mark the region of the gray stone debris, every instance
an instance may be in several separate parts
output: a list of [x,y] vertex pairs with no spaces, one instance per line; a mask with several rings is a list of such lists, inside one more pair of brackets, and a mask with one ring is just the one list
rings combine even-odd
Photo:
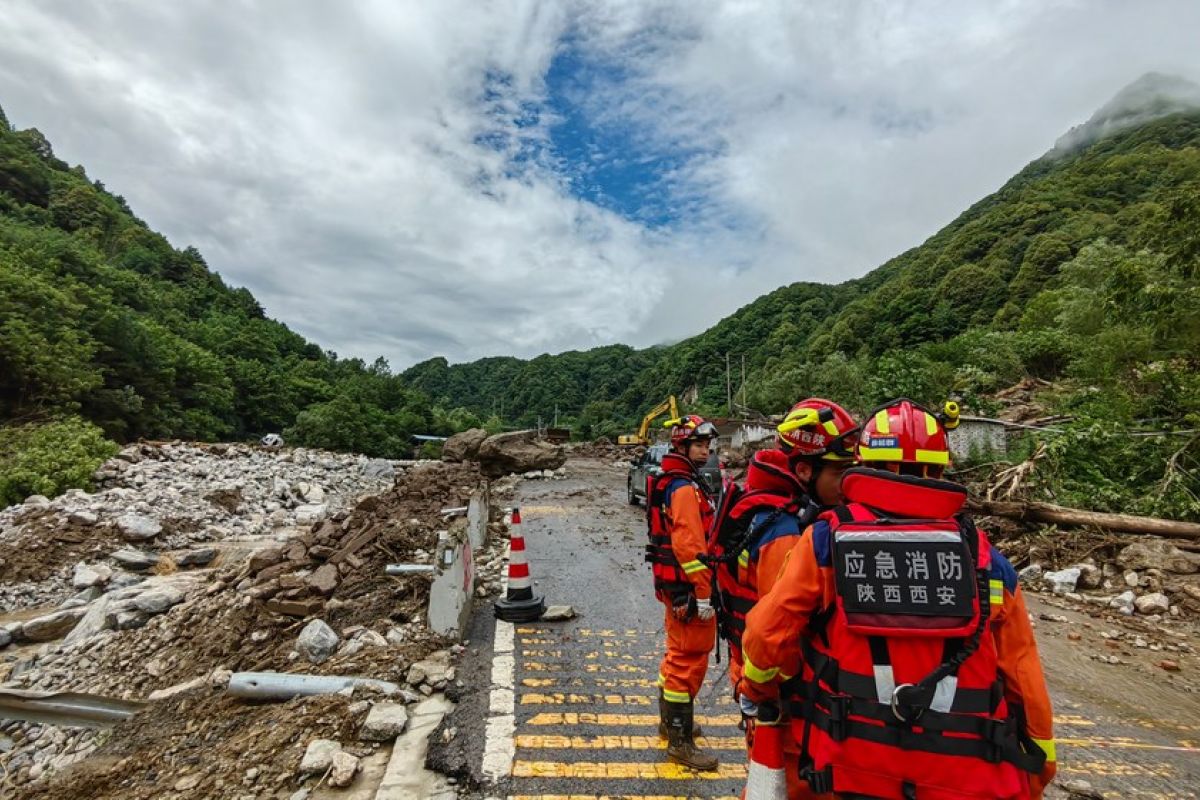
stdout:
[[85,613],[83,608],[73,608],[57,612],[25,621],[21,627],[21,637],[27,641],[38,642],[46,642],[60,638],[73,628],[81,620]]
[[149,553],[133,548],[123,548],[109,555],[116,562],[123,568],[136,571],[146,570],[156,566],[160,559],[157,554]]
[[1131,589],[1113,598],[1109,603],[1111,607],[1115,608],[1123,614],[1130,615],[1134,612],[1135,604],[1135,594]]
[[1200,556],[1195,556],[1181,550],[1168,542],[1160,540],[1148,540],[1133,543],[1123,548],[1117,557],[1118,563],[1129,570],[1141,570],[1155,568],[1178,574],[1192,574],[1200,571]]
[[396,703],[378,703],[372,707],[362,727],[360,738],[367,741],[384,742],[393,740],[405,730],[408,722],[408,714],[404,705]]
[[183,601],[185,594],[175,587],[167,586],[161,586],[137,595],[133,600],[134,607],[147,614],[155,614],[164,612],[169,608]]
[[359,758],[347,752],[339,750],[332,756],[332,768],[328,779],[329,785],[335,788],[344,788],[351,784],[360,767],[360,762]]
[[124,514],[117,519],[117,527],[123,537],[130,541],[142,541],[152,539],[162,532],[162,525],[156,520],[143,514]]
[[79,562],[74,567],[72,579],[72,585],[74,589],[81,590],[106,584],[112,576],[112,568],[104,564],[89,565],[84,562]]
[[1081,575],[1081,569],[1077,567],[1070,567],[1060,571],[1044,573],[1043,578],[1050,586],[1053,592],[1057,594],[1063,594],[1075,591]]
[[307,746],[298,769],[298,774],[302,777],[324,772],[332,766],[334,755],[342,750],[339,742],[327,739],[316,739],[309,742]]
[[296,648],[300,655],[313,664],[321,664],[336,652],[339,642],[339,636],[323,620],[314,619],[303,628],[297,640]]
[[1136,610],[1141,614],[1147,615],[1168,613],[1170,606],[1169,598],[1165,594],[1159,593],[1150,593],[1137,598],[1134,602]]
[[204,566],[212,562],[215,558],[217,554],[217,550],[212,547],[199,547],[180,553],[171,555],[177,566],[182,567]]
[[576,617],[576,613],[573,607],[569,605],[552,605],[547,608],[541,617],[541,621],[564,621],[572,619]]

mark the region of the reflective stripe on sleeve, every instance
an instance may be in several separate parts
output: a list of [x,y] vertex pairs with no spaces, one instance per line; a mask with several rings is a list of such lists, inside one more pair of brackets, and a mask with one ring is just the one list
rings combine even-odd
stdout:
[[989,579],[990,600],[991,606],[1002,606],[1004,603],[1004,584],[1002,580],[998,579]]
[[772,680],[778,675],[780,671],[778,667],[763,670],[757,667],[753,664],[747,655],[744,660],[744,676],[756,683],[766,683]]
[[1040,739],[1034,738],[1033,740],[1045,753],[1048,762],[1056,762],[1056,754],[1055,739]]
[[689,575],[709,568],[699,560],[692,560],[681,565],[682,570]]

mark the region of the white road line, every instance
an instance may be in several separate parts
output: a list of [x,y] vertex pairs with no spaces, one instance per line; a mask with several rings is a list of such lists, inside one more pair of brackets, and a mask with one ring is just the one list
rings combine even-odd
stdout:
[[[489,718],[486,724],[486,740],[482,763],[482,773],[486,779],[496,782],[510,776],[515,758],[515,704],[514,691],[515,669],[514,651],[515,633],[514,623],[496,619],[494,635],[494,651],[489,702]],[[501,592],[507,593],[507,569],[502,579]]]

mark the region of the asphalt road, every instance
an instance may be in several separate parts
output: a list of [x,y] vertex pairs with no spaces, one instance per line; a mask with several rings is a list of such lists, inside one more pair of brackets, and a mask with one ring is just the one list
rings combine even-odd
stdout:
[[[555,800],[634,797],[673,798],[730,798],[738,796],[745,782],[744,750],[723,664],[712,664],[698,713],[705,730],[704,743],[721,757],[720,773],[699,773],[667,763],[657,733],[657,669],[662,650],[661,607],[652,597],[648,567],[642,562],[645,524],[641,509],[626,505],[623,471],[595,460],[570,461],[566,481],[523,481],[511,502],[520,505],[534,583],[549,604],[572,604],[580,615],[570,622],[519,624],[500,632],[486,605],[474,616],[468,652],[458,674],[465,685],[456,712],[443,723],[454,735],[435,736],[430,765],[459,777],[462,796]],[[1035,615],[1041,608],[1067,618],[1054,623],[1039,622],[1038,636],[1054,696],[1061,780],[1084,779],[1107,798],[1200,798],[1200,701],[1192,685],[1146,669],[1110,666],[1088,655],[1104,645],[1097,626],[1085,614],[1033,601]],[[506,765],[507,776],[493,783],[482,765]],[[498,646],[513,658],[496,658],[496,644],[511,634],[511,643]],[[1085,634],[1069,641],[1071,629]],[[1184,669],[1197,669],[1193,656]]]

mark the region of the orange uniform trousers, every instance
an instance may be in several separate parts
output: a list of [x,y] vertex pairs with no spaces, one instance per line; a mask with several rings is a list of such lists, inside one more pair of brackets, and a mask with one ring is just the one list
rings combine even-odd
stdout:
[[714,648],[716,634],[716,619],[702,621],[693,616],[689,621],[680,621],[675,617],[670,604],[664,603],[665,613],[666,653],[660,665],[658,682],[667,701],[682,703],[694,701],[701,689],[707,669],[710,651]]

